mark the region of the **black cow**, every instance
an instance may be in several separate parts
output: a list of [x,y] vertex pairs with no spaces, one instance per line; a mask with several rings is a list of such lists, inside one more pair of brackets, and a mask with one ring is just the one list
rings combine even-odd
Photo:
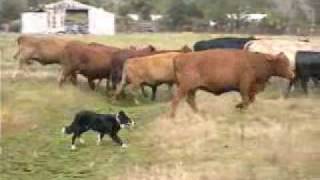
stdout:
[[320,52],[302,51],[298,51],[296,54],[296,76],[294,80],[290,82],[286,95],[288,96],[291,89],[294,84],[299,80],[301,84],[303,90],[305,94],[308,94],[308,88],[307,84],[310,79],[312,79],[317,86],[318,82],[319,78],[320,80]]
[[201,51],[211,49],[223,48],[242,49],[247,42],[252,40],[256,40],[256,38],[255,37],[241,38],[230,37],[226,37],[224,38],[219,38],[208,40],[199,41],[194,44],[194,51]]
[[118,136],[117,134],[120,129],[134,125],[134,121],[133,121],[122,111],[121,111],[115,115],[107,114],[98,114],[94,112],[90,111],[79,111],[76,115],[71,125],[64,127],[62,131],[66,134],[73,134],[72,139],[72,144],[71,148],[72,150],[76,149],[75,142],[76,138],[79,138],[80,142],[81,143],[85,142],[80,138],[81,134],[89,130],[97,131],[98,135],[98,139],[97,144],[99,145],[101,141],[105,134],[109,134],[112,140],[123,147],[127,147]]

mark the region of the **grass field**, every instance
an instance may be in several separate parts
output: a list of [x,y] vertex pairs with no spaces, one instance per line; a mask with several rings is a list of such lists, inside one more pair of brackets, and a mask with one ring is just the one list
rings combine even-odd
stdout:
[[[11,76],[17,63],[12,57],[15,52],[15,34],[1,34],[0,39],[0,47],[4,53],[1,58],[1,132],[0,179],[9,180],[76,179],[120,179],[141,180],[145,179],[174,180],[192,180],[196,179],[207,180],[314,180],[320,178],[320,90],[313,89],[311,94],[307,97],[297,92],[288,100],[279,99],[278,91],[270,86],[257,97],[257,101],[245,112],[238,112],[233,106],[241,99],[237,93],[232,93],[216,96],[202,92],[197,93],[197,101],[201,110],[201,114],[193,114],[184,102],[180,105],[176,119],[166,118],[169,109],[170,95],[165,86],[161,90],[157,102],[152,102],[146,98],[140,97],[141,105],[135,105],[130,99],[113,102],[102,86],[94,93],[83,80],[77,88],[69,85],[59,89],[57,84],[58,66],[41,66],[35,63],[29,68],[31,72],[28,76],[19,75],[15,80]],[[121,131],[120,136],[130,144],[126,150],[113,144],[110,139],[105,138],[101,146],[95,146],[95,133],[88,133],[83,136],[87,143],[79,146],[75,152],[70,150],[71,137],[61,135],[61,128],[69,123],[76,112],[83,109],[88,109],[100,112],[116,112],[122,109],[129,113],[138,124],[134,129]],[[71,37],[87,41],[94,41],[122,47],[151,44],[163,49],[176,49],[186,44],[191,45],[198,40],[216,37],[220,35],[183,33],[171,34],[138,34],[95,37],[97,36],[75,36]],[[312,37],[311,40],[320,42],[320,37]],[[296,37],[282,36],[277,38],[298,38]]]

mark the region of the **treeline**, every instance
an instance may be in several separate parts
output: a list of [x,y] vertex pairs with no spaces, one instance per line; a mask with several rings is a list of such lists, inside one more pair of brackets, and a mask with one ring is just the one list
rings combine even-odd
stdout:
[[[244,24],[241,19],[241,14],[248,13],[265,13],[270,16],[262,22],[265,27],[280,29],[290,26],[299,27],[310,27],[320,25],[320,0],[288,0],[284,1],[274,0],[160,0],[76,0],[80,2],[102,8],[115,13],[120,17],[124,17],[130,13],[134,13],[139,14],[142,20],[150,20],[150,14],[162,14],[164,17],[161,23],[167,28],[171,30],[178,30],[187,27],[198,27],[205,26],[210,20],[216,22],[217,26],[222,25],[237,29],[241,28]],[[45,4],[58,1],[60,0],[0,0],[0,22],[8,22],[19,18],[21,12],[26,11],[39,9]],[[234,19],[227,18],[226,14],[233,14]]]

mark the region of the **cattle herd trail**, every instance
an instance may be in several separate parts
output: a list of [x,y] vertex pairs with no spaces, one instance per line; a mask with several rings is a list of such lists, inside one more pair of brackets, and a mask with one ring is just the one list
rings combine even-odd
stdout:
[[[276,85],[269,83],[264,91],[257,95],[256,100],[247,110],[241,111],[233,107],[242,100],[238,93],[232,92],[216,96],[203,91],[197,92],[196,99],[200,112],[195,115],[185,101],[181,101],[174,119],[169,117],[171,94],[166,85],[160,87],[155,101],[151,101],[149,97],[143,97],[139,91],[135,96],[141,104],[136,105],[131,96],[116,101],[107,94],[103,83],[93,91],[89,88],[86,79],[79,76],[77,87],[67,83],[59,89],[57,75],[61,72],[58,65],[44,66],[34,63],[29,67],[27,73],[19,74],[14,80],[12,76],[18,62],[13,57],[17,49],[15,41],[19,34],[0,34],[1,96],[0,179],[16,180],[71,179],[90,179],[145,180],[149,179],[170,180],[289,180],[315,180],[320,178],[320,88],[310,88],[309,95],[304,95],[299,87],[286,99],[282,98]],[[105,138],[100,146],[96,146],[96,134],[88,132],[82,136],[87,141],[75,151],[70,150],[70,137],[62,136],[60,129],[70,123],[75,113],[84,109],[105,113],[113,113],[123,110],[136,121],[136,126],[129,130],[122,130],[119,134],[130,146],[125,150],[113,144],[109,138]],[[176,33],[156,34],[121,34],[113,36],[70,36],[81,41],[102,43],[118,47],[126,47],[130,45],[141,46],[150,44],[161,49],[179,49],[186,44],[191,48],[194,42],[223,36],[210,34]],[[299,39],[294,36],[264,36],[269,39]],[[320,37],[310,37],[310,40],[320,44]],[[148,95],[151,96],[151,90],[146,88]],[[245,35],[235,35],[241,37]]]

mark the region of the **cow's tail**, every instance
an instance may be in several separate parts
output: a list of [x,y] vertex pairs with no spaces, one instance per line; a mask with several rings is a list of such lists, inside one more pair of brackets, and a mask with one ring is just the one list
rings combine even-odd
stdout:
[[121,78],[121,80],[119,84],[116,89],[115,97],[117,98],[122,92],[126,84],[128,79],[127,80],[128,69],[127,67],[128,61],[126,61],[123,66]]
[[178,58],[177,57],[179,56],[175,56],[173,59],[173,67],[174,77],[174,81],[178,86],[179,84],[178,77],[177,77],[178,63]]
[[13,57],[13,58],[17,60],[20,54],[21,50],[21,45],[23,38],[23,36],[19,36],[21,37],[17,38],[17,43],[18,49],[16,53]]

